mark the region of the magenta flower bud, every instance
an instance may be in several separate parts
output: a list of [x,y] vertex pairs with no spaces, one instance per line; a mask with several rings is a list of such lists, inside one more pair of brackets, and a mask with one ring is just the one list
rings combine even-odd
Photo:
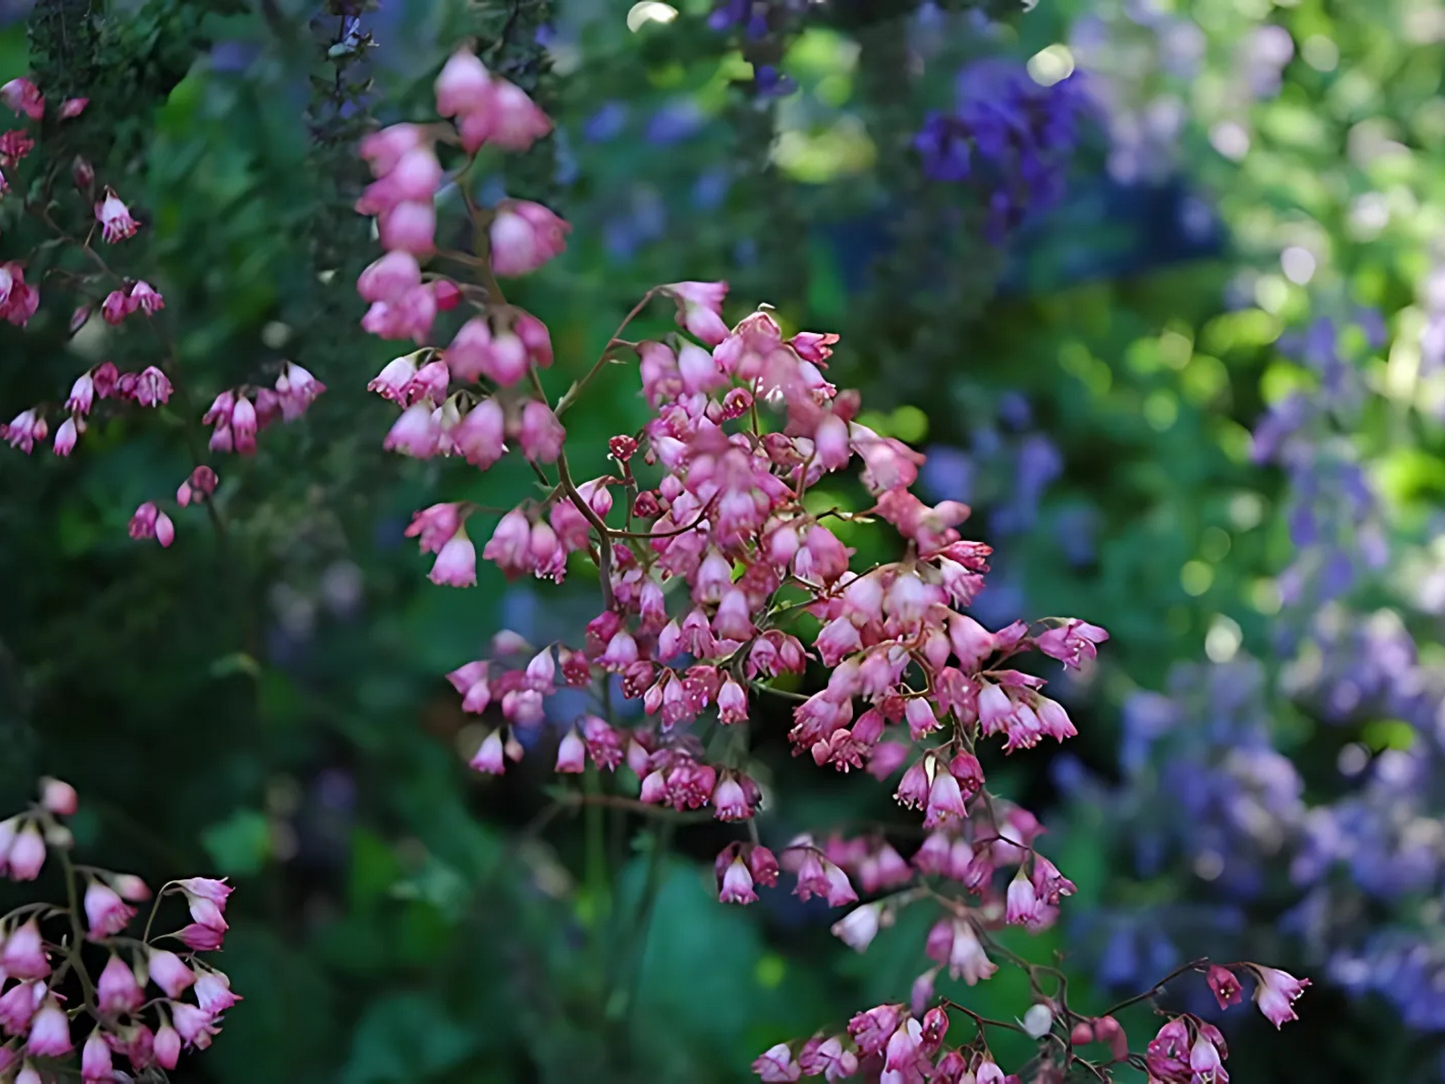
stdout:
[[1311,984],[1308,979],[1298,979],[1283,970],[1255,965],[1250,967],[1258,981],[1253,996],[1253,1000],[1264,1016],[1279,1029],[1284,1022],[1298,1019],[1291,1003],[1300,997],[1305,987]]
[[48,997],[31,1021],[26,1046],[27,1050],[31,1055],[39,1057],[62,1057],[70,1053],[73,1048],[70,1037],[68,1017],[53,998]]
[[81,1074],[83,1084],[109,1084],[113,1079],[113,1068],[111,1051],[99,1026],[93,1029],[82,1049]]
[[224,939],[224,930],[198,922],[194,922],[182,928],[176,936],[188,947],[195,951],[214,951],[220,948]]
[[905,719],[909,725],[910,735],[916,742],[938,727],[938,721],[927,700],[920,696],[909,699],[905,707]]
[[731,773],[724,773],[719,779],[712,793],[711,798],[717,818],[724,821],[735,821],[746,820],[754,814],[748,801],[743,787]]
[[928,763],[929,757],[925,756],[916,761],[904,774],[895,794],[895,799],[906,808],[922,809],[929,802],[930,788],[928,777]]
[[404,537],[418,537],[421,553],[439,553],[443,547],[462,527],[462,505],[459,501],[434,505],[413,514],[412,522],[404,532]]
[[88,927],[87,939],[93,941],[104,940],[121,932],[136,914],[136,909],[126,904],[112,888],[98,881],[92,881],[86,890],[83,903]]
[[524,311],[518,311],[513,323],[512,330],[522,343],[531,362],[540,368],[550,367],[554,359],[553,348],[549,332],[546,326],[540,319]]
[[717,699],[720,721],[726,725],[743,722],[749,718],[747,692],[734,680],[729,676],[722,684]]
[[523,409],[518,437],[523,453],[527,458],[544,463],[554,462],[560,454],[565,437],[565,430],[549,406],[541,400],[529,400]]
[[59,110],[59,119],[71,119],[80,115],[85,109],[88,104],[89,98],[70,98],[63,101]]
[[490,230],[491,257],[494,273],[503,277],[523,275],[535,270],[565,250],[565,238],[570,229],[570,225],[541,205],[530,201],[507,200],[498,205]]
[[[9,879],[18,882],[35,880],[43,866],[46,855],[45,842],[38,827],[33,821],[19,831],[5,856]],[[22,977],[20,973],[12,968],[5,967],[12,976]],[[0,957],[0,967],[3,967],[3,957]]]
[[114,243],[133,236],[138,228],[125,203],[121,201],[111,188],[107,186],[104,191],[104,198],[95,204],[95,217],[102,227],[102,237],[108,243]]
[[154,982],[164,991],[168,998],[177,999],[195,980],[195,975],[187,965],[175,954],[166,950],[151,948],[147,958],[147,966],[150,980]]
[[488,774],[499,775],[504,773],[505,769],[503,737],[501,731],[495,730],[488,734],[469,763],[471,769]]
[[113,953],[98,978],[96,986],[98,1006],[102,1014],[113,1016],[136,1012],[144,1002],[144,993],[131,966],[127,964],[117,955]]
[[762,1054],[753,1062],[752,1069],[764,1084],[789,1084],[799,1081],[802,1069],[793,1057],[790,1047],[784,1043],[779,1043]]
[[493,76],[480,104],[475,108],[464,110],[458,124],[463,148],[473,154],[486,142],[505,150],[519,152],[527,150],[535,140],[551,132],[552,122],[526,93],[512,83]]
[[168,1071],[174,1069],[178,1063],[182,1045],[181,1035],[167,1022],[157,1029],[153,1043],[153,1053],[157,1064]]
[[1060,742],[1077,734],[1077,730],[1062,705],[1047,697],[1039,696],[1033,710],[1045,733],[1053,737]]
[[126,295],[120,290],[112,290],[105,298],[101,307],[101,313],[105,322],[114,326],[119,325],[131,311]]
[[500,386],[509,387],[519,382],[527,373],[531,360],[525,345],[517,335],[509,331],[503,331],[494,336],[489,346],[480,356],[482,374]]
[[962,793],[958,782],[949,772],[935,769],[934,778],[929,790],[925,810],[924,829],[932,829],[963,819],[966,815]]
[[430,201],[404,200],[382,212],[378,217],[378,227],[381,244],[385,248],[422,256],[431,254],[435,247],[436,216],[434,203]]
[[965,796],[978,792],[982,788],[984,777],[981,765],[975,755],[962,750],[953,757],[949,764],[949,771],[958,782]]
[[576,774],[584,771],[587,746],[575,727],[569,728],[559,744],[555,768],[556,772]]

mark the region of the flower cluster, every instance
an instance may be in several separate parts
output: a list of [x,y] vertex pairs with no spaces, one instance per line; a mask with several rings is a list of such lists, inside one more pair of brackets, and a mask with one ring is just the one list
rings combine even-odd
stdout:
[[[231,888],[221,880],[198,877],[168,883],[155,898],[141,938],[125,935],[137,916],[137,905],[153,898],[150,889],[139,877],[72,863],[73,836],[62,820],[77,811],[76,790],[57,779],[41,780],[39,799],[28,809],[0,822],[0,875],[14,881],[34,881],[52,852],[62,862],[69,903],[61,907],[44,902],[23,905],[0,920],[0,1080],[36,1084],[63,1072],[79,1041],[76,1026],[91,1022],[80,1050],[79,1077],[87,1084],[123,1079],[116,1059],[123,1059],[134,1073],[175,1069],[183,1048],[205,1049],[219,1032],[224,1012],[241,999],[231,992],[229,978],[197,954],[220,949],[227,927],[224,911]],[[186,900],[192,921],[173,933],[153,933],[160,901],[168,895]]]
[[[158,408],[170,404],[177,375],[175,351],[166,333],[159,334],[170,355],[134,372],[121,372],[111,360],[92,367],[75,379],[67,399],[57,408],[41,402],[0,425],[0,438],[29,455],[50,436],[55,454],[68,457],[91,423],[96,402],[131,403],[143,408]],[[213,427],[209,448],[216,452],[255,453],[257,432],[276,419],[290,421],[300,417],[326,388],[312,373],[294,362],[283,361],[273,387],[244,386],[221,391],[205,414],[187,421]],[[77,283],[82,300],[69,317],[69,333],[74,336],[98,310],[105,323],[116,327],[136,312],[151,318],[166,308],[163,295],[145,279],[118,273],[91,243],[65,234],[48,209],[33,210],[55,237],[88,254],[96,271],[64,274]],[[70,174],[87,216],[92,213],[102,241],[113,246],[136,236],[141,224],[111,185],[97,192],[94,167],[83,158],[76,158]],[[39,308],[39,290],[26,282],[26,265],[13,261],[0,265],[0,317],[23,327]],[[45,97],[31,80],[20,78],[0,86],[0,101],[35,122],[45,116]],[[137,509],[128,526],[132,538],[155,538],[168,547],[174,537],[174,525],[168,514],[148,500]],[[204,500],[215,490],[217,478],[212,467],[200,465],[180,488],[176,502],[181,507]],[[23,129],[0,134],[0,168],[15,169],[36,143]],[[61,121],[79,115],[86,105],[85,99],[68,99],[58,108]],[[0,175],[0,194],[11,184]],[[51,415],[64,416],[52,429]]]
[[935,180],[950,182],[977,181],[984,189],[987,200],[987,231],[995,244],[1033,213],[1051,207],[1062,197],[1064,183],[1085,122],[1094,110],[1081,76],[1069,76],[1047,87],[1037,84],[1021,66],[1002,60],[990,59],[974,62],[960,71],[956,86],[956,105],[950,113],[931,112],[914,141],[926,173]]
[[[989,1053],[982,1019],[970,1043],[945,1046],[952,1002],[931,1005],[938,973],[979,983],[998,970],[996,931],[1005,926],[1044,929],[1076,886],[1035,846],[1044,829],[1031,813],[988,789],[984,760],[1076,734],[1074,723],[1029,662],[1043,658],[1077,671],[1091,666],[1108,633],[1082,619],[1057,618],[990,629],[966,612],[984,587],[990,548],[959,533],[971,510],[950,499],[930,506],[912,492],[925,456],[858,421],[859,396],[838,390],[825,376],[836,334],[786,331],[765,309],[731,326],[722,318],[727,284],[687,281],[655,287],[628,315],[594,367],[552,406],[540,376],[553,360],[545,328],[505,302],[496,276],[528,272],[560,250],[564,225],[539,205],[466,206],[484,251],[438,254],[477,271],[475,284],[420,269],[436,248],[433,194],[444,178],[435,146],[460,142],[466,155],[455,176],[465,189],[479,144],[466,138],[461,89],[493,87],[495,79],[465,51],[451,58],[437,82],[438,112],[459,117],[457,133],[429,125],[398,125],[371,136],[361,147],[376,179],[357,210],[377,214],[385,255],[363,273],[357,287],[372,306],[365,325],[380,334],[404,311],[407,337],[427,339],[442,297],[468,308],[448,347],[426,347],[389,363],[369,386],[403,409],[384,446],[413,456],[460,455],[485,470],[515,447],[543,483],[539,495],[504,513],[480,554],[507,575],[563,580],[569,554],[583,554],[597,567],[603,604],[576,644],[531,645],[512,633],[499,637],[491,657],[467,662],[448,675],[466,711],[490,717],[470,766],[497,775],[534,745],[552,697],[567,688],[581,708],[557,744],[556,771],[577,774],[591,761],[637,810],[703,811],[747,830],[716,857],[717,891],[722,902],[747,905],[787,874],[797,897],[855,906],[833,930],[859,952],[908,905],[938,908],[911,1006],[885,1005],[856,1016],[846,1033],[770,1049],[755,1066],[765,1080],[871,1075],[889,1083],[1006,1079]],[[921,816],[924,843],[907,859],[881,834],[800,836],[765,846],[756,822],[763,800],[749,749],[760,698],[796,696],[789,737],[794,753],[841,772],[859,770],[893,784],[897,803]],[[608,474],[575,481],[560,419],[610,359],[635,354],[648,423],[608,441]],[[1043,986],[1053,969],[1029,967],[1043,1079],[1060,1079],[1084,1044],[1104,1042],[1117,1062],[1131,1055],[1113,1016],[1081,1017]],[[475,584],[477,552],[465,524],[480,508],[452,501],[418,511],[406,533],[436,558],[430,579],[453,587]],[[1160,1080],[1225,1080],[1223,1040],[1210,1025],[1179,1017],[1156,1038]],[[884,520],[897,532],[899,558],[861,569],[834,527]],[[819,508],[809,495],[824,477],[858,465],[864,509]],[[672,301],[679,331],[634,343],[620,337],[656,297]],[[643,722],[624,727],[606,711],[611,687],[641,705]],[[811,695],[790,692],[815,660],[827,678]],[[530,119],[532,107],[508,93],[506,100]],[[1278,996],[1266,993],[1260,1006],[1276,1016]]]

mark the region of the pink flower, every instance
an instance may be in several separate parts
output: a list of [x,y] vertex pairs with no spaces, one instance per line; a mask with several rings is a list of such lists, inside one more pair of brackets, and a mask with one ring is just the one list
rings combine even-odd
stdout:
[[31,453],[35,443],[43,441],[50,430],[44,418],[35,408],[20,412],[8,425],[0,425],[0,435],[13,447],[17,447],[27,454]]
[[103,1014],[114,1015],[137,1012],[144,1000],[144,993],[132,967],[124,962],[119,955],[112,954],[97,980],[98,1007]]
[[1285,1022],[1298,1019],[1291,1003],[1300,997],[1305,987],[1310,984],[1308,979],[1298,979],[1283,970],[1253,965],[1252,969],[1258,981],[1252,998],[1265,1017],[1278,1028]]
[[133,236],[137,229],[137,225],[125,203],[120,200],[113,190],[107,186],[104,191],[104,199],[95,205],[95,216],[102,226],[102,236],[107,243],[114,243]]
[[752,1065],[752,1069],[765,1084],[792,1084],[800,1079],[801,1069],[798,1063],[793,1057],[790,1047],[783,1042],[772,1047],[757,1058]]
[[505,772],[504,751],[504,744],[501,731],[495,730],[488,734],[469,763],[470,768],[484,773],[499,775]]
[[421,402],[408,407],[393,425],[383,442],[383,449],[418,458],[430,458],[437,453],[442,435],[440,427],[433,415],[433,408],[428,402]]
[[1069,667],[1078,668],[1083,661],[1097,658],[1097,645],[1108,640],[1108,634],[1104,629],[1077,619],[1070,619],[1062,625],[1051,629],[1034,638],[1034,643],[1041,652],[1063,662]]
[[220,948],[224,939],[224,930],[198,922],[194,922],[182,928],[176,935],[186,946],[195,951],[214,951]]
[[92,407],[95,391],[94,381],[91,372],[87,371],[77,378],[72,386],[69,397],[65,405],[65,409],[73,414],[88,415]]
[[82,1048],[81,1075],[83,1084],[109,1084],[114,1078],[111,1050],[100,1027],[96,1025]]
[[522,343],[531,362],[540,368],[550,367],[554,359],[553,349],[549,331],[542,321],[529,313],[518,310],[513,323],[512,331]]
[[456,532],[440,549],[428,579],[435,584],[457,587],[469,587],[476,585],[476,554],[474,545],[465,532],[465,528],[459,527]]
[[444,545],[461,529],[463,506],[459,501],[433,505],[414,514],[411,523],[404,532],[404,537],[417,537],[422,553],[439,553]]
[[223,915],[227,900],[234,889],[222,878],[191,877],[174,883],[185,895],[192,918],[197,922],[224,931],[227,927]]
[[[34,822],[30,822],[15,835],[7,850],[0,854],[0,873],[4,873],[7,866],[9,879],[19,882],[34,880],[43,866],[46,855],[46,846],[40,830]],[[12,970],[10,974],[19,974]]]
[[46,986],[38,981],[22,981],[0,996],[0,1023],[7,1034],[19,1034],[27,1030],[39,1005],[47,992]]
[[141,280],[135,282],[130,288],[127,307],[128,311],[134,311],[138,308],[149,316],[165,307],[163,296],[146,282]]
[[100,941],[118,934],[136,914],[136,909],[126,904],[112,888],[98,881],[92,881],[84,894],[84,908],[86,915],[89,940]]
[[73,1050],[69,1030],[69,1018],[52,997],[47,999],[31,1021],[26,1047],[29,1053],[38,1057],[63,1057]]
[[475,404],[462,418],[451,434],[457,448],[470,464],[484,470],[503,457],[507,449],[505,442],[505,414],[500,404],[492,397]]
[[156,1062],[165,1070],[173,1070],[178,1063],[182,1045],[180,1034],[168,1022],[156,1030],[153,1045],[153,1051]]
[[117,289],[110,292],[104,300],[101,311],[104,321],[112,326],[119,325],[132,310],[129,305],[128,299],[122,290]]
[[42,119],[44,112],[44,98],[35,84],[24,77],[11,80],[0,86],[0,99],[4,104],[18,115],[22,113],[33,120]]
[[56,455],[63,457],[70,455],[74,448],[83,425],[73,416],[66,419],[57,430],[54,440],[53,449]]
[[188,478],[177,490],[177,504],[184,508],[191,503],[203,503],[215,490],[218,483],[218,477],[212,468],[204,464],[196,467]]
[[288,421],[297,419],[315,399],[326,390],[326,386],[314,377],[308,370],[290,361],[286,361],[274,387],[279,397],[283,418]]
[[560,455],[565,437],[565,430],[549,406],[543,400],[528,400],[523,409],[518,435],[518,441],[525,457],[543,463],[553,463]]
[[196,978],[194,990],[198,1005],[204,1011],[217,1017],[242,999],[231,991],[230,980],[224,973],[207,968],[200,971]]
[[718,346],[728,337],[728,329],[721,316],[722,305],[728,291],[728,282],[677,282],[660,288],[678,302],[677,323],[709,346]]
[[1207,983],[1214,994],[1222,1010],[1242,1001],[1242,988],[1237,978],[1230,969],[1212,964],[1207,971]]
[[990,1059],[986,1059],[977,1066],[975,1073],[976,1084],[1006,1084],[1006,1078],[1000,1067]]
[[535,270],[562,252],[570,226],[544,206],[530,201],[508,200],[498,205],[490,230],[491,257],[494,273],[503,277],[523,275]]
[[208,1047],[212,1039],[218,1032],[212,1014],[199,1007],[183,1002],[173,1002],[170,1007],[175,1028],[185,1044],[201,1049]]
[[831,927],[831,932],[850,947],[859,952],[866,950],[881,928],[884,915],[882,902],[875,902],[856,908]]
[[195,975],[187,965],[175,954],[166,950],[151,948],[147,958],[147,964],[150,980],[154,982],[164,991],[168,998],[175,999],[195,981]]
[[367,389],[376,392],[384,398],[403,406],[408,405],[405,401],[406,392],[416,375],[417,369],[411,357],[398,357],[389,362],[376,377],[368,383]]
[[578,774],[584,771],[585,765],[587,746],[574,725],[566,733],[560,741],[554,770],[560,773]]
[[439,307],[436,293],[428,284],[415,287],[390,300],[374,302],[361,321],[363,330],[387,340],[410,339],[420,343],[429,333]]
[[523,90],[506,80],[493,76],[478,106],[463,111],[458,124],[463,148],[471,154],[485,144],[491,144],[504,150],[519,152],[527,150],[535,140],[548,134],[552,127],[551,121]]
[[357,287],[360,297],[369,302],[393,302],[422,285],[421,271],[415,256],[408,252],[393,251],[387,253],[367,267],[358,278]]
[[57,816],[73,816],[78,807],[78,795],[72,785],[54,777],[43,777],[40,781],[40,803],[45,810]]
[[393,125],[365,137],[360,143],[359,154],[370,166],[374,177],[380,178],[390,173],[406,153],[416,148],[429,145],[432,141],[431,137],[422,126],[407,123]]
[[63,101],[59,111],[60,120],[71,119],[80,115],[85,109],[88,104],[89,98],[70,98]]
[[1040,905],[1033,886],[1020,869],[1019,874],[1010,882],[1006,899],[1006,922],[1011,925],[1027,925],[1037,920],[1040,913]]
[[33,918],[9,932],[0,946],[0,970],[11,977],[21,979],[43,979],[52,972],[44,948],[37,921]]
[[1193,1080],[1199,1084],[1227,1084],[1229,1076],[1223,1065],[1219,1050],[1211,1040],[1201,1031],[1190,1050],[1189,1057],[1189,1066],[1194,1075]]
[[411,202],[431,206],[444,173],[430,145],[411,149],[403,154],[389,173],[367,186],[354,208],[361,214],[378,214],[384,217],[400,204]]
[[963,819],[966,815],[964,803],[959,783],[950,772],[943,770],[941,766],[935,771],[933,781],[929,788],[925,810],[924,829],[932,829]]
[[455,51],[443,67],[434,84],[437,113],[444,118],[483,110],[486,106],[492,78],[486,68],[476,56],[465,48]]
[[723,866],[722,861],[730,853],[725,850],[719,858],[720,869],[718,873],[719,897],[720,902],[746,905],[757,901],[758,897],[754,889],[754,879],[746,863],[740,855],[734,857]]
[[430,201],[404,200],[382,212],[378,217],[378,228],[381,244],[387,249],[403,251],[419,256],[431,254],[435,247],[436,216],[434,203]]
[[[172,385],[163,371],[152,365],[141,372],[137,379],[133,396],[136,402],[142,407],[151,407],[168,402],[172,389]],[[234,429],[236,424],[233,417],[232,425]]]

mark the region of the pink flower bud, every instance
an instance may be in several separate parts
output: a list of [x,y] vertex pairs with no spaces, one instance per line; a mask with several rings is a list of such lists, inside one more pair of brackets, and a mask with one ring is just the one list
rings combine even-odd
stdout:
[[[38,827],[34,822],[30,822],[17,834],[0,862],[0,873],[4,873],[7,865],[9,879],[19,882],[35,880],[43,866],[46,855],[46,845]],[[19,972],[4,965],[3,957],[0,957],[0,969],[8,970],[11,975],[22,977]],[[6,941],[7,948],[11,942]]]
[[518,437],[523,453],[527,458],[544,463],[554,462],[560,455],[565,437],[565,430],[548,405],[540,400],[529,400],[523,409]]
[[37,1057],[63,1057],[73,1050],[69,1030],[69,1019],[53,998],[48,998],[31,1021],[26,1047],[30,1054]]
[[407,151],[430,144],[431,138],[421,126],[407,123],[393,125],[365,137],[360,143],[359,154],[370,165],[373,176],[379,178],[389,174]]
[[503,277],[523,275],[535,270],[562,252],[570,226],[542,205],[528,201],[507,200],[498,206],[490,230],[491,257],[494,273]]
[[289,422],[298,418],[315,399],[326,390],[326,386],[305,368],[290,361],[285,361],[276,383],[276,391],[279,398],[283,418]]
[[764,1084],[792,1084],[800,1079],[801,1069],[798,1063],[793,1057],[790,1047],[783,1042],[771,1048],[753,1062],[752,1069]]
[[33,918],[9,932],[0,945],[0,970],[11,977],[19,979],[43,979],[52,972],[44,949],[41,935],[37,921]]
[[168,1022],[156,1030],[153,1045],[155,1061],[163,1068],[169,1071],[174,1069],[178,1063],[182,1045],[181,1036]]
[[728,330],[720,314],[728,289],[727,282],[705,282],[690,281],[675,283],[661,287],[662,291],[675,298],[678,303],[677,323],[710,346],[717,346],[727,338]]
[[569,728],[559,744],[555,770],[560,773],[580,773],[584,770],[587,746],[575,727]]
[[92,406],[95,390],[94,380],[91,373],[87,371],[78,378],[72,386],[69,397],[65,405],[65,409],[73,414],[88,415]]
[[21,77],[9,81],[0,86],[0,100],[17,115],[24,114],[32,120],[40,120],[44,114],[44,98],[35,84],[28,79]]
[[214,951],[220,948],[224,939],[224,930],[198,922],[193,922],[182,928],[176,935],[185,945],[195,951]]
[[475,770],[489,774],[499,775],[505,772],[504,744],[501,732],[495,730],[488,734],[471,760],[468,765]]
[[1026,925],[1037,920],[1040,913],[1040,905],[1033,886],[1020,869],[1019,874],[1010,882],[1006,899],[1006,923],[1013,925]]
[[433,505],[413,514],[412,522],[405,530],[404,537],[418,537],[421,553],[439,553],[443,547],[461,528],[463,517],[463,507],[460,501]]
[[102,226],[102,235],[104,240],[110,244],[133,236],[137,229],[137,225],[125,203],[121,201],[110,186],[104,189],[104,198],[95,205],[95,216]]
[[437,113],[444,117],[453,117],[486,109],[491,80],[488,71],[479,59],[463,47],[454,53],[443,67],[434,84]]
[[719,900],[724,903],[745,904],[756,902],[758,898],[754,888],[754,880],[747,865],[740,855],[731,859],[719,874]]
[[144,1002],[144,993],[132,967],[113,952],[96,983],[98,1006],[102,1014],[113,1016],[136,1012]]
[[88,929],[87,938],[92,941],[104,940],[121,932],[136,914],[136,909],[126,904],[112,888],[98,881],[92,881],[84,893],[84,906]]
[[175,999],[195,981],[195,975],[177,955],[166,950],[151,948],[147,958],[147,965],[150,980],[154,982],[164,991],[168,998]]
[[85,109],[88,104],[89,98],[70,98],[63,101],[59,111],[59,119],[71,119],[80,115]]
[[230,1008],[242,998],[232,992],[229,978],[224,973],[207,968],[198,973],[194,986],[194,991],[199,1008],[213,1016],[217,1016]]
[[408,407],[392,426],[383,442],[383,449],[418,458],[430,458],[437,453],[441,437],[440,427],[433,417],[434,411],[429,402],[421,402]]
[[522,311],[518,311],[513,323],[512,330],[522,343],[532,363],[541,368],[546,368],[552,365],[554,357],[550,334],[546,326],[541,320],[529,313]]
[[434,203],[415,200],[404,200],[382,212],[378,217],[378,228],[381,244],[387,249],[407,252],[418,256],[429,255],[435,248],[436,215]]
[[1252,964],[1250,968],[1258,981],[1252,998],[1263,1015],[1278,1028],[1285,1022],[1298,1019],[1291,1003],[1300,997],[1304,990],[1310,983],[1308,979],[1298,979],[1282,970]]
[[82,1048],[81,1075],[83,1084],[109,1084],[114,1080],[111,1050],[100,1027],[96,1025]]
[[168,548],[174,540],[174,524],[166,512],[158,512],[155,523],[155,538],[163,548]]
[[881,928],[883,915],[883,903],[875,902],[857,908],[831,927],[831,932],[850,947],[861,953],[866,950]]
[[127,314],[132,311],[129,306],[128,299],[121,290],[113,290],[106,297],[102,305],[102,316],[106,323],[113,325],[119,325]]
[[[45,985],[37,981],[22,981],[0,996],[0,1024],[8,1034],[19,1034],[27,1029],[47,991]],[[0,1060],[0,1070],[5,1064]]]
[[392,302],[422,285],[421,272],[415,256],[408,252],[394,251],[386,254],[371,264],[362,272],[357,281],[358,294],[368,302]]
[[146,282],[142,280],[134,283],[130,290],[128,300],[128,308],[132,311],[138,308],[149,316],[165,307],[163,296]]
[[210,1045],[211,1040],[217,1032],[212,1014],[198,1007],[182,1002],[175,1002],[170,1006],[174,1025],[182,1040],[188,1045],[201,1049]]
[[54,439],[53,448],[55,454],[62,457],[70,455],[74,448],[83,425],[73,416],[66,419],[57,430]]
[[486,470],[506,453],[505,434],[505,413],[496,399],[488,398],[472,407],[453,430],[451,436],[458,449],[470,464]]

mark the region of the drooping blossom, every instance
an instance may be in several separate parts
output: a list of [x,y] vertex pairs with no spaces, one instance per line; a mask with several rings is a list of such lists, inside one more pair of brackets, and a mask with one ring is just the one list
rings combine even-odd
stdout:
[[107,243],[115,243],[134,235],[138,227],[127,206],[110,187],[105,187],[103,199],[95,205],[95,217],[102,227],[102,236]]

